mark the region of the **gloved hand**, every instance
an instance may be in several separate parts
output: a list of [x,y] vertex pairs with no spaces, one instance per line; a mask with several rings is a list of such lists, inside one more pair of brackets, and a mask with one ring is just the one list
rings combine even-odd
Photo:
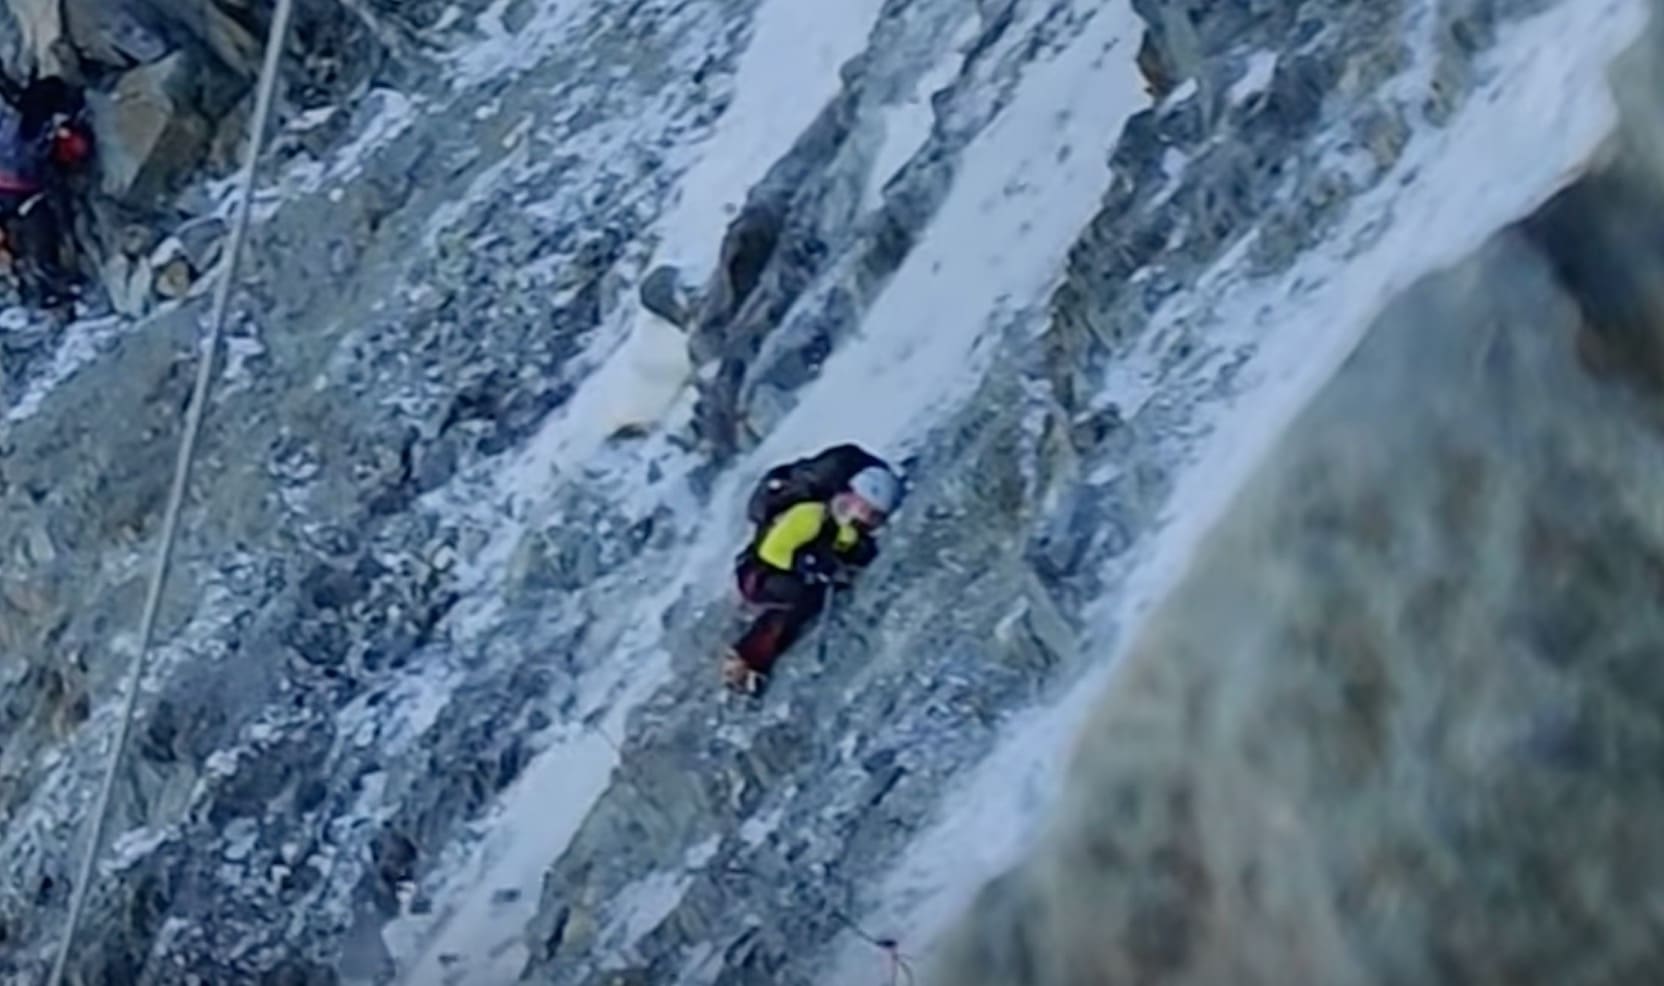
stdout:
[[832,568],[819,555],[811,551],[802,551],[794,560],[794,571],[801,579],[811,584],[824,584],[831,581],[833,573]]

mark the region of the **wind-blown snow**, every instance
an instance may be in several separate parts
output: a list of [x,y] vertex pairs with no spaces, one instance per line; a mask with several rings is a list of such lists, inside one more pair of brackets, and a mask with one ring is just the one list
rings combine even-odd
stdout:
[[[982,883],[1012,863],[1029,844],[1057,790],[1074,735],[1115,671],[1116,645],[1133,639],[1137,619],[1180,578],[1193,549],[1284,427],[1351,352],[1387,301],[1417,279],[1472,252],[1493,232],[1526,215],[1576,176],[1617,120],[1604,76],[1609,61],[1633,39],[1645,20],[1641,0],[1566,4],[1506,30],[1487,60],[1497,70],[1446,129],[1418,133],[1391,176],[1354,204],[1346,225],[1291,271],[1268,281],[1249,281],[1239,251],[1217,269],[1210,291],[1172,303],[1156,315],[1154,330],[1198,311],[1213,311],[1223,332],[1260,341],[1248,384],[1236,402],[1216,405],[1207,416],[1215,428],[1181,476],[1162,531],[1121,593],[1097,605],[1085,644],[1109,657],[1093,668],[1054,706],[1018,717],[992,755],[944,801],[937,824],[921,835],[881,889],[865,926],[896,937],[915,954],[936,937]],[[830,986],[870,977],[874,960],[871,945],[848,937],[824,981]],[[1369,250],[1348,257],[1348,247],[1363,229],[1388,220],[1393,224]],[[1558,135],[1549,145],[1539,139],[1545,131]],[[1564,45],[1563,37],[1579,37],[1581,45]],[[1298,293],[1290,285],[1316,285]]]

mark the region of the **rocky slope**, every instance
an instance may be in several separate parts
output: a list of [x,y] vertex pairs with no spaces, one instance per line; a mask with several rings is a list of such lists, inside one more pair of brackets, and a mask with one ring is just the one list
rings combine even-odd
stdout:
[[[85,983],[847,983],[872,975],[874,930],[922,946],[950,889],[892,885],[1014,722],[1108,666],[1107,616],[1150,568],[1174,494],[1238,399],[1288,367],[1270,352],[1344,350],[1352,322],[1282,319],[1278,305],[1337,291],[1337,268],[1386,251],[1409,255],[1398,195],[1451,149],[1509,150],[1469,127],[1524,71],[1509,34],[1575,9],[1568,3],[1135,3],[919,0],[517,3],[482,5],[315,4],[295,43],[283,130],[275,141],[153,669],[75,968]],[[204,310],[203,285],[144,314],[9,331],[0,473],[0,847],[16,878],[0,885],[0,977],[33,982],[60,927],[82,819],[109,736]],[[876,570],[755,706],[727,702],[714,687],[712,652],[729,625],[727,574],[744,486],[771,461],[850,438],[908,463],[913,491]],[[81,59],[150,64],[175,52],[235,77],[261,15],[239,6],[193,21],[164,4],[132,5],[141,27],[76,35],[99,5],[17,3],[21,58],[56,58],[48,9],[62,9]],[[1478,238],[1539,203],[1595,143],[1576,115],[1552,147],[1487,185],[1482,171],[1441,188],[1492,190],[1439,232]],[[210,270],[224,186],[162,184],[180,234]],[[1600,65],[1637,21],[1637,5],[1603,0],[1574,50]],[[979,859],[955,875],[966,887],[999,860]]]

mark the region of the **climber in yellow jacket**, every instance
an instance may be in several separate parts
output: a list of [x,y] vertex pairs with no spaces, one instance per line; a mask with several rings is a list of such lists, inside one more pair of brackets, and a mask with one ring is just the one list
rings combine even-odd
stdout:
[[809,498],[778,507],[762,520],[750,545],[737,559],[736,578],[741,597],[763,609],[740,639],[725,655],[724,678],[730,688],[756,694],[775,661],[824,608],[832,589],[848,584],[853,572],[869,565],[878,554],[874,534],[895,507],[900,495],[900,482],[887,464],[864,464],[842,487],[826,498]]

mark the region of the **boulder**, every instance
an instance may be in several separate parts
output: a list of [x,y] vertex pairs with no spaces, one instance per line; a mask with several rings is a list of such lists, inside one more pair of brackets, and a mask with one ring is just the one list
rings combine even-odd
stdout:
[[154,203],[203,161],[211,133],[209,122],[197,111],[194,96],[198,77],[189,54],[177,52],[124,73],[110,92],[93,91],[88,94],[89,109],[99,152],[99,167],[102,190],[111,197],[132,203]]
[[[154,61],[168,52],[190,46],[209,53],[232,73],[250,79],[257,71],[261,55],[261,41],[249,27],[214,0],[183,4],[149,3],[130,0],[61,0],[61,16],[54,25],[50,16],[33,16],[40,26],[29,39],[38,64],[50,71],[63,67],[51,50],[57,34],[64,37],[80,57],[110,67],[125,67]],[[32,8],[60,7],[58,0],[7,0],[20,21]]]
[[680,328],[686,328],[694,302],[687,287],[682,283],[680,271],[673,265],[661,265],[650,272],[643,280],[639,288],[639,297],[642,307]]

